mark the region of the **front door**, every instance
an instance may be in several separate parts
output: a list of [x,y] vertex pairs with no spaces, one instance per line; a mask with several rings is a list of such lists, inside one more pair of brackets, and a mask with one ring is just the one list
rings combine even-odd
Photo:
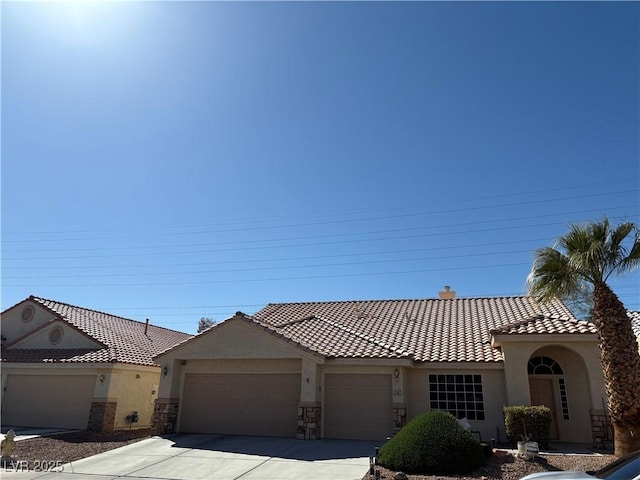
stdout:
[[529,377],[530,393],[531,405],[543,405],[548,407],[551,411],[550,440],[558,440],[558,433],[555,409],[555,401],[553,379],[551,378]]

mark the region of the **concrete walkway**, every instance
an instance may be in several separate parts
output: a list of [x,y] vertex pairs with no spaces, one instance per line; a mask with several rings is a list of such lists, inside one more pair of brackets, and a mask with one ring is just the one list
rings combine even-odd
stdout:
[[77,431],[82,431],[76,429],[50,428],[22,427],[2,427],[0,435],[0,441],[5,439],[6,434],[9,430],[13,430],[16,436],[13,440],[17,441],[24,440],[43,436],[59,434]]
[[121,448],[54,468],[51,472],[20,471],[20,464],[2,469],[2,478],[21,480],[41,479],[46,480],[113,480],[120,477],[129,480],[206,480],[210,479],[221,480],[361,480],[369,466],[369,457],[380,442],[337,440],[304,441],[286,438],[184,434],[149,438]]

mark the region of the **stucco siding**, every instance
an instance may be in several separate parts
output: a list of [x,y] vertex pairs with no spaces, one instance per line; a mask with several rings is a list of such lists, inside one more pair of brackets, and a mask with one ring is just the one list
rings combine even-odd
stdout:
[[175,350],[159,356],[158,361],[163,362],[172,358],[191,359],[234,359],[257,358],[295,358],[300,356],[300,350],[287,342],[275,337],[255,326],[240,320],[230,320],[215,327],[208,332],[189,341]]
[[456,375],[467,374],[480,375],[482,380],[482,389],[485,420],[469,420],[473,431],[479,432],[483,441],[489,442],[492,438],[503,441],[506,439],[502,409],[506,402],[505,382],[503,369],[482,369],[475,366],[471,367],[463,365],[449,366],[441,365],[436,368],[430,367],[411,369],[407,369],[406,393],[407,415],[409,421],[419,415],[432,410],[430,403],[429,375],[445,374]]
[[[110,385],[108,397],[117,400],[114,429],[132,429],[147,428],[151,427],[154,404],[160,379],[160,373],[159,369],[148,368],[144,369],[120,369],[113,370],[110,374]],[[127,418],[135,410],[138,414],[138,422],[134,423],[129,422]]]
[[[100,348],[99,344],[63,322],[57,321],[51,323],[45,327],[14,344],[9,348],[34,349],[46,349],[55,348],[59,349],[94,348]],[[51,342],[51,333],[53,329],[61,329],[60,341],[56,342]]]
[[[564,375],[553,375],[548,377],[553,381],[553,393],[555,402],[554,409],[554,419],[557,423],[559,436],[563,441],[587,443],[591,441],[590,408],[602,409],[603,403],[591,405],[588,377],[585,370],[585,364],[581,357],[574,352],[564,347],[558,347],[548,346],[535,351],[532,356],[544,356],[554,359],[561,367]],[[558,382],[560,378],[564,379],[568,404],[567,418],[564,418],[562,407],[560,390]]]
[[[7,339],[7,343],[12,342],[47,323],[53,319],[53,315],[41,307],[30,302],[19,305],[3,313],[1,317],[1,325],[2,335]],[[22,320],[22,311],[28,306],[34,309],[34,316],[30,320],[26,322]]]

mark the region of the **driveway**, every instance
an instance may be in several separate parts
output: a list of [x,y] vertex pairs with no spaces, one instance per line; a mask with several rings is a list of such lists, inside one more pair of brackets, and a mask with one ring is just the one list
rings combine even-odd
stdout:
[[[374,454],[374,448],[381,442],[342,440],[327,440],[305,441],[287,438],[186,434],[178,434],[164,437],[154,437],[117,449],[64,465],[52,472],[14,471],[9,468],[2,468],[2,478],[21,480],[39,479],[46,480],[113,480],[117,478],[132,480],[207,480],[211,479],[222,480],[361,480],[369,466],[369,457]],[[13,470],[21,470],[18,464]]]

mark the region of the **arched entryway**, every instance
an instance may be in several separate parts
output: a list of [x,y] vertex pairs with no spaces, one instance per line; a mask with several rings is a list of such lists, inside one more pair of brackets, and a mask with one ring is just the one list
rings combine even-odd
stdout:
[[589,442],[591,438],[591,425],[590,411],[592,407],[589,392],[588,376],[584,362],[580,356],[570,349],[559,347],[545,347],[535,352],[530,356],[527,367],[531,405],[544,405],[550,408],[552,415],[552,422],[550,430],[550,439],[574,442]]
[[[531,358],[528,363],[529,384],[531,404],[548,406],[552,413],[552,420],[550,430],[550,440],[556,440],[559,438],[558,426],[558,415],[561,414],[565,420],[569,420],[569,415],[566,388],[566,383],[564,377],[564,372],[560,364],[550,357],[539,355]],[[560,393],[560,401],[562,412],[557,412],[557,403],[556,392]]]

